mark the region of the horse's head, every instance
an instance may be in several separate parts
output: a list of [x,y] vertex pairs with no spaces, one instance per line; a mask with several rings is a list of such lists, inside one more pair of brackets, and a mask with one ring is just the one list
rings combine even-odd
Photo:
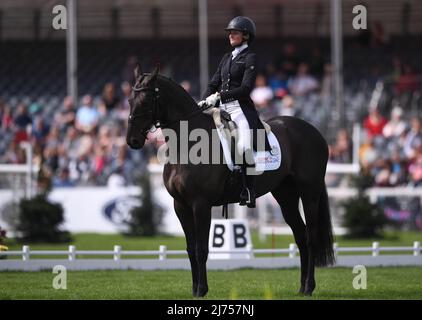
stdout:
[[159,66],[157,66],[151,74],[142,74],[139,64],[135,69],[135,84],[132,89],[131,98],[129,99],[130,109],[130,113],[128,121],[128,128],[126,140],[127,144],[134,149],[139,149],[143,147],[147,138],[147,134],[150,129],[158,120],[156,118],[157,109],[158,89],[156,86],[157,78],[159,71]]

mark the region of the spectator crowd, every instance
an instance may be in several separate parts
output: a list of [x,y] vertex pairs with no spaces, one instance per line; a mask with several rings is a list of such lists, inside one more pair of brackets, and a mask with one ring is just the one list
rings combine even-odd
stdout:
[[[44,175],[49,176],[55,187],[68,187],[78,185],[99,185],[114,184],[123,185],[135,183],[133,171],[141,171],[150,161],[156,161],[156,152],[158,145],[152,138],[142,151],[131,151],[126,144],[125,137],[129,112],[128,98],[131,92],[131,73],[128,71],[128,78],[118,86],[112,83],[106,83],[101,96],[84,95],[79,103],[70,97],[65,97],[59,110],[49,117],[43,111],[43,106],[34,102],[28,106],[22,103],[12,109],[8,103],[0,100],[1,135],[11,137],[0,157],[0,163],[25,164],[25,153],[19,144],[25,140],[33,145],[33,163],[40,166]],[[302,58],[293,44],[287,42],[274,60],[260,69],[251,96],[263,120],[279,115],[299,116],[312,122],[322,110],[315,110],[315,105],[330,106],[332,89],[332,67],[318,48],[312,49],[306,59]],[[383,114],[376,106],[366,107],[367,113],[361,120],[364,133],[359,150],[359,160],[363,170],[371,174],[377,186],[394,186],[403,185],[422,186],[422,126],[420,114],[411,114],[397,104],[388,109],[389,114]],[[394,57],[391,68],[392,73],[384,76],[395,81],[394,94],[399,95],[420,90],[421,84],[414,68],[408,64],[402,62],[399,57]],[[330,142],[330,161],[338,163],[350,163],[352,159],[352,143],[349,130],[345,128],[338,131],[332,144]],[[186,80],[180,84],[188,91],[191,87],[190,82]],[[313,99],[317,99],[320,104],[312,104]]]

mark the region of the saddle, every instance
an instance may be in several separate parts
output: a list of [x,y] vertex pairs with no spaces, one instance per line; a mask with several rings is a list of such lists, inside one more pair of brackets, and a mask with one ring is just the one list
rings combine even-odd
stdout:
[[[202,112],[206,114],[210,115],[213,119],[217,128],[222,128],[227,129],[230,134],[231,135],[229,136],[234,138],[236,134],[236,130],[237,126],[235,122],[231,119],[231,117],[229,113],[225,111],[215,107],[207,109]],[[265,122],[261,120],[262,123],[265,129],[267,136],[271,131],[271,127]]]
[[[237,185],[241,175],[240,171],[241,167],[235,164],[235,153],[237,150],[235,143],[237,136],[237,125],[231,118],[229,113],[216,107],[211,107],[202,112],[212,117],[216,126],[219,135],[227,165],[232,173],[227,183],[228,183],[229,187],[233,187]],[[271,127],[266,123],[262,121],[266,133],[268,137],[274,153],[271,153],[267,151],[263,152],[258,152],[254,154],[255,162],[256,166],[259,166],[262,171],[278,169],[281,164],[281,156],[279,143],[271,131]],[[223,217],[228,217],[228,205],[227,203],[223,205]],[[233,142],[228,145],[227,141]]]

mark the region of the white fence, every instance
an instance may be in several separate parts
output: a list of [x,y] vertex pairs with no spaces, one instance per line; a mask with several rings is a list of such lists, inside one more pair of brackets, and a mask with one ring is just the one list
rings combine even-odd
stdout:
[[[0,259],[0,271],[11,270],[33,271],[42,270],[50,270],[57,265],[63,265],[70,270],[129,269],[146,270],[152,270],[191,269],[185,250],[167,250],[166,246],[160,246],[158,250],[128,251],[122,250],[121,246],[115,246],[113,250],[92,251],[86,250],[76,250],[76,246],[69,246],[69,250],[41,250],[31,251],[29,246],[23,246],[22,251],[11,251],[1,252],[0,256],[19,256],[23,259]],[[416,241],[411,247],[381,247],[379,242],[373,242],[372,247],[340,247],[338,243],[334,243],[334,250],[337,257],[336,266],[351,267],[360,264],[367,266],[422,266],[421,243]],[[209,259],[207,268],[216,270],[227,269],[250,268],[279,268],[296,267],[300,265],[298,254],[299,252],[296,244],[290,244],[288,248],[282,249],[254,249],[250,246],[245,250],[209,252],[216,254],[247,254],[247,259]],[[31,259],[31,256],[64,256],[68,259]],[[110,258],[96,259],[78,259],[77,255],[104,256],[110,256]],[[123,257],[144,256],[152,256],[157,255],[157,259],[122,259]],[[368,255],[340,255],[340,253],[371,253]],[[169,256],[182,256],[186,256],[181,259],[174,258],[168,259]],[[255,257],[263,254],[271,254],[271,257]],[[396,253],[382,256],[381,253]]]

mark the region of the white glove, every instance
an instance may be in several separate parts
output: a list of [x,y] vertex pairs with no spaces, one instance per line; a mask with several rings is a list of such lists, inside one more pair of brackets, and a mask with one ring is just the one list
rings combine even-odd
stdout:
[[206,103],[206,101],[204,100],[202,100],[198,102],[198,105],[201,109]]
[[220,94],[217,92],[209,96],[205,99],[207,105],[211,106],[209,107],[214,107],[217,103],[220,98]]

